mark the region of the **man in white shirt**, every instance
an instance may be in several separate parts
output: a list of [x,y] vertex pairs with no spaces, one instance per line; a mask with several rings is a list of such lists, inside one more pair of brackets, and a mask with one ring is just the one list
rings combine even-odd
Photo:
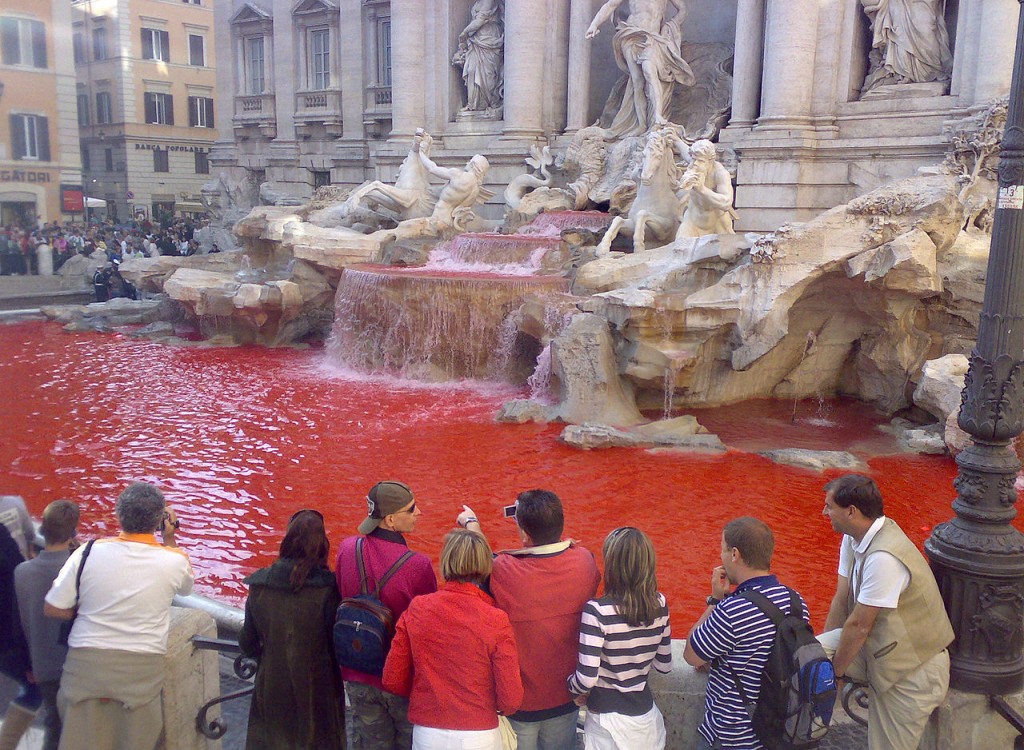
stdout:
[[824,515],[829,518],[835,531],[843,534],[837,587],[820,641],[833,659],[836,675],[867,683],[871,689],[868,732],[870,750],[916,750],[931,712],[943,701],[949,684],[949,655],[947,649],[954,637],[939,590],[926,559],[893,520],[884,517],[881,493],[872,479],[859,475],[845,475],[826,484]]
[[[62,568],[45,599],[45,614],[63,619],[76,617],[68,640],[69,650],[62,674],[58,704],[62,707],[63,731],[59,750],[135,750],[154,747],[163,726],[160,696],[164,678],[164,659],[173,596],[190,593],[194,578],[187,555],[174,545],[178,522],[159,489],[148,483],[136,482],[119,495],[115,509],[122,532],[116,537],[97,540],[78,549]],[[156,542],[155,531],[160,530],[164,544]]]

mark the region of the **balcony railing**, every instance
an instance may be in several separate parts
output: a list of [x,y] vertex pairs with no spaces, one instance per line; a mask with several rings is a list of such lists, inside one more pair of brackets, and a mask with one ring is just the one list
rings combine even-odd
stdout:
[[235,97],[235,108],[234,119],[237,124],[257,124],[275,120],[275,94],[261,94],[259,95],[239,95]]
[[390,116],[392,105],[392,86],[369,86],[366,90],[364,104],[364,109],[366,114],[381,114]]

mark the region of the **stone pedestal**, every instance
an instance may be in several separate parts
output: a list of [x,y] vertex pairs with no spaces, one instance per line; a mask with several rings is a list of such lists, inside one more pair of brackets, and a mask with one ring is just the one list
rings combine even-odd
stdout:
[[[988,696],[968,693],[950,689],[945,700],[931,717],[919,746],[919,750],[1013,750],[1017,733],[1006,720],[990,707]],[[1024,693],[1006,696],[1007,701],[1019,712],[1024,712]]]
[[196,729],[196,717],[201,706],[221,694],[217,652],[211,651],[197,651],[191,642],[193,635],[217,638],[216,625],[207,613],[172,606],[165,669],[166,676],[162,694],[162,702],[164,722],[164,737],[156,750],[219,750],[221,742],[207,738]]

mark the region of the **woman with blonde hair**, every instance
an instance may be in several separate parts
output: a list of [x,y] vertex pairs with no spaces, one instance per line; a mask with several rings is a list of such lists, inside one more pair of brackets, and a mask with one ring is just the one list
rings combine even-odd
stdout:
[[238,640],[243,654],[259,660],[249,716],[246,750],[342,750],[346,746],[340,674],[335,663],[332,634],[335,612],[340,600],[334,575],[328,567],[329,544],[322,516],[317,510],[299,510],[289,522],[277,561],[244,579],[251,589],[245,608],[245,621]]
[[383,673],[383,685],[386,691],[409,698],[408,718],[413,725],[413,750],[502,750],[498,713],[507,715],[519,709],[523,694],[517,651],[508,615],[495,607],[493,599],[483,589],[492,568],[493,551],[480,533],[459,528],[446,535],[441,555],[441,571],[446,583],[438,592],[416,597],[400,618]]
[[584,729],[586,750],[660,750],[665,747],[666,736],[663,718],[654,701],[647,682],[650,668],[665,673],[671,671],[671,633],[666,599],[657,589],[654,548],[649,538],[633,526],[614,529],[606,538],[603,549],[605,596],[587,602],[582,614],[578,665],[576,672],[568,678],[568,688],[581,705],[588,705]]

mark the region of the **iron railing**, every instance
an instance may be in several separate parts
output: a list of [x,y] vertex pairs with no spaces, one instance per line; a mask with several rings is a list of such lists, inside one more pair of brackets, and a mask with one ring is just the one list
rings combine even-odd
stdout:
[[[250,680],[255,676],[257,669],[257,661],[241,654],[239,644],[235,641],[193,635],[192,643],[195,648],[201,650],[212,650],[220,652],[237,654],[233,663],[233,671],[240,680]],[[208,719],[209,711],[222,703],[251,695],[255,687],[251,685],[243,689],[222,695],[208,702],[201,707],[196,717],[196,729],[206,737],[214,740],[222,738],[227,731],[228,727],[221,717]]]

